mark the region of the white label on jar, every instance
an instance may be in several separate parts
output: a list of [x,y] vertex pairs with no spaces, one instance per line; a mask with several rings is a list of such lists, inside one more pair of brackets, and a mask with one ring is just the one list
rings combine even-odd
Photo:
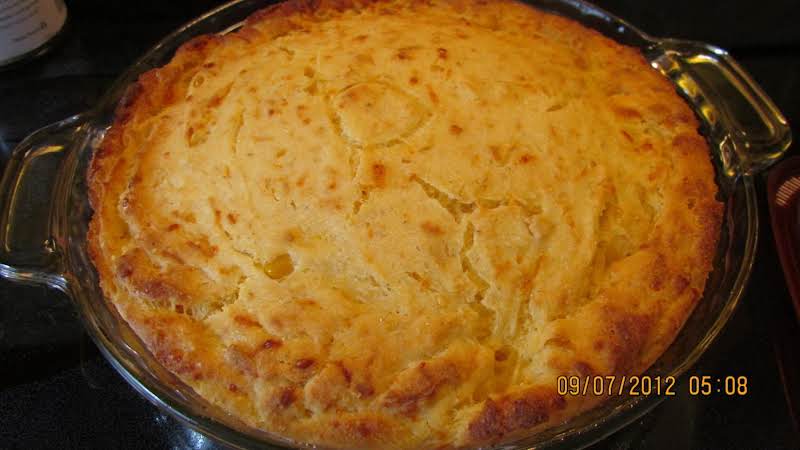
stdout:
[[44,44],[60,30],[66,19],[66,10],[63,0],[0,0],[0,63],[33,50]]

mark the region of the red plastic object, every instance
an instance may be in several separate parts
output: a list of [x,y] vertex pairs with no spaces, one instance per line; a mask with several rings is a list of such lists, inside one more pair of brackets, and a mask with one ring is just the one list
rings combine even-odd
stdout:
[[768,179],[768,200],[773,231],[775,241],[788,288],[793,301],[798,320],[800,320],[800,157],[792,157],[784,161],[771,170]]
[[[768,200],[774,238],[788,288],[793,301],[796,318],[800,321],[800,157],[792,157],[784,161],[771,170],[768,179]],[[777,319],[771,328],[772,340],[789,411],[796,427],[800,425],[800,367],[798,367],[797,326],[788,318]]]

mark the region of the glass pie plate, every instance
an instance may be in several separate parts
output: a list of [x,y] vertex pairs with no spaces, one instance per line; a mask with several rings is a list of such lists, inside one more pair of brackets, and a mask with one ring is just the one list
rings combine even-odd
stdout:
[[[205,401],[159,364],[104,298],[86,250],[86,231],[91,214],[85,177],[89,161],[112,121],[114,109],[126,90],[143,71],[166,64],[180,44],[198,35],[233,31],[251,13],[271,3],[263,0],[238,0],[226,4],[194,20],[169,35],[127,70],[93,109],[41,129],[24,140],[14,151],[0,183],[0,276],[18,282],[40,284],[65,292],[73,301],[87,330],[108,361],[141,395],[192,428],[234,448],[280,448],[300,445],[249,427]],[[785,119],[766,95],[724,50],[696,42],[653,38],[618,18],[590,4],[575,0],[532,0],[533,6],[567,16],[620,42],[640,49],[653,67],[671,80],[700,118],[701,130],[711,145],[721,201],[725,204],[724,220],[714,265],[702,298],[673,344],[648,371],[648,375],[680,377],[696,362],[725,325],[740,300],[754,261],[758,222],[753,176],[780,158],[792,139]],[[561,425],[501,448],[569,448],[589,446],[642,416],[664,399],[658,395],[634,397],[614,396],[608,402]]]

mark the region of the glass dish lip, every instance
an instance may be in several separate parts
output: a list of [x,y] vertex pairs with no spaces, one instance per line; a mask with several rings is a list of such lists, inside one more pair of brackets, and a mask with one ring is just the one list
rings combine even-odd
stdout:
[[[178,398],[164,383],[154,382],[136,374],[140,371],[126,358],[120,347],[121,343],[113,336],[108,336],[91,312],[87,302],[98,300],[88,298],[77,283],[70,282],[71,273],[65,271],[66,283],[44,280],[49,285],[65,292],[73,298],[81,312],[81,318],[106,359],[141,395],[183,423],[231,447],[238,448],[264,447],[273,449],[277,445],[269,442],[278,440],[274,435],[264,436],[262,440],[252,435],[232,428],[211,418],[192,411],[183,403],[191,400]],[[210,19],[238,7],[257,9],[271,3],[257,0],[234,0],[215,9],[182,26],[162,40],[135,63],[116,81],[94,108],[72,119],[86,126],[80,130],[88,135],[90,131],[104,129],[103,116],[110,113],[138,75],[153,66],[152,62],[160,56],[165,49],[171,49],[194,33],[195,29]],[[743,173],[738,179],[743,185],[746,215],[746,239],[742,261],[724,307],[698,345],[667,376],[679,377],[692,367],[721,331],[738,304],[750,274],[755,254],[758,225],[756,196],[752,176]],[[570,426],[569,422],[546,431],[548,438],[534,445],[538,448],[550,448],[568,444],[587,446],[617,431],[655,407],[665,397],[652,395],[645,397],[632,397],[616,406],[608,416],[582,427]],[[531,2],[546,9],[569,7],[583,16],[565,15],[583,23],[582,17],[590,17],[616,26],[619,32],[634,40],[640,49],[663,42],[642,32],[637,28],[591,4],[578,0],[545,0]],[[66,172],[75,168],[77,155],[73,153],[67,157],[72,159],[62,170]],[[0,264],[0,275],[13,268]],[[499,448],[517,448],[515,442]],[[67,203],[56,201],[56,208]],[[294,445],[288,441],[281,445]],[[71,267],[68,260],[64,267]],[[555,11],[563,14],[563,8]],[[572,438],[581,440],[573,443]]]

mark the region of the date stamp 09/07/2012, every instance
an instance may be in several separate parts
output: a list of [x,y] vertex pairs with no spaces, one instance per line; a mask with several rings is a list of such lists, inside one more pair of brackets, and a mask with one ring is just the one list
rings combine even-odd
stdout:
[[[561,376],[557,378],[557,390],[559,395],[566,396],[624,396],[640,396],[657,395],[672,396],[677,395],[679,387],[675,377],[669,376],[652,376],[644,375],[638,376],[590,375],[588,376]],[[748,377],[742,375],[717,377],[709,375],[693,375],[688,378],[688,394],[695,396],[707,396],[717,394],[731,396],[743,396],[748,394]]]

